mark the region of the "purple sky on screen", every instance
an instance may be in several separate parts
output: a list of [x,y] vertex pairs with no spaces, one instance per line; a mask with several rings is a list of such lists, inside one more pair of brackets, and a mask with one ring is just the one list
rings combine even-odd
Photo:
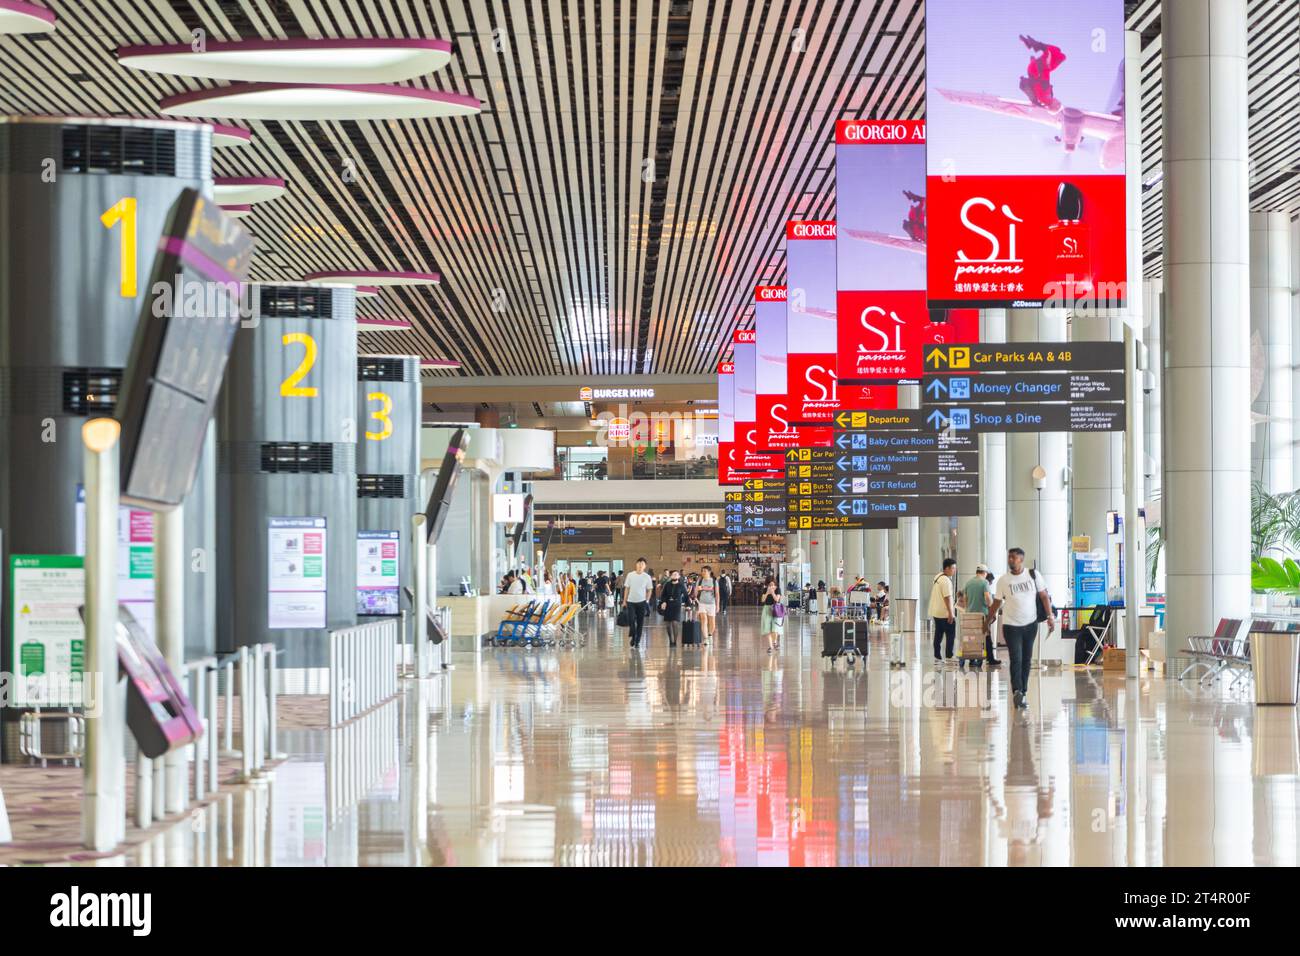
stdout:
[[786,302],[755,302],[756,351],[756,390],[758,394],[784,394],[787,389],[787,377]]
[[[1028,99],[1018,86],[1034,54],[1019,41],[1019,33],[1060,47],[1067,59],[1051,75],[1054,96],[1066,107],[1109,114],[1124,53],[1123,0],[1071,0],[1062,3],[1039,0],[927,0],[927,143],[929,175],[962,175],[1102,173],[1097,161],[1101,142],[1086,138],[1075,155],[1065,155],[1050,126],[955,104],[936,92],[939,88],[971,93],[985,93],[1019,101]],[[1105,171],[1123,176],[1123,169]]]
[[853,238],[848,235],[848,230],[866,230],[907,238],[903,225],[911,206],[903,190],[925,195],[925,147],[921,145],[839,145],[836,150],[837,236],[837,279],[839,288],[850,290],[908,290],[926,288],[925,255]]
[[752,422],[756,416],[755,382],[756,349],[754,343],[735,343],[732,348],[735,367],[734,381],[735,397],[734,411],[736,420],[744,422]]
[[[834,317],[836,306],[836,272],[835,239],[811,240],[788,240],[786,246],[787,270],[787,332],[788,352],[796,354],[824,353],[837,351],[836,323]],[[815,311],[801,312],[796,310],[801,302],[806,309]]]

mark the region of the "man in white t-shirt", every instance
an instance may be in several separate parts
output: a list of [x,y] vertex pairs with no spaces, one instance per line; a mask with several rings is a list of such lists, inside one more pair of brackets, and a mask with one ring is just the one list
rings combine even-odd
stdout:
[[647,562],[645,558],[638,558],[635,563],[634,570],[626,575],[623,583],[624,603],[630,617],[630,645],[634,648],[638,648],[642,635],[644,622],[649,608],[649,600],[654,587],[654,581],[646,571]]
[[954,582],[957,561],[951,557],[943,560],[942,572],[936,576],[932,584],[929,605],[929,613],[933,621],[934,643],[934,658],[937,665],[944,660],[940,653],[941,643],[946,637],[946,659],[953,659],[955,637]]
[[1055,624],[1051,603],[1043,578],[1036,571],[1024,569],[1024,550],[1018,547],[1008,550],[1008,571],[997,580],[994,596],[986,620],[987,627],[1002,610],[1002,633],[1007,645],[1010,665],[1010,678],[1014,704],[1018,708],[1025,709],[1029,669],[1032,661],[1033,646],[1038,632],[1038,607],[1040,603],[1046,613],[1046,621],[1049,631],[1054,630]]

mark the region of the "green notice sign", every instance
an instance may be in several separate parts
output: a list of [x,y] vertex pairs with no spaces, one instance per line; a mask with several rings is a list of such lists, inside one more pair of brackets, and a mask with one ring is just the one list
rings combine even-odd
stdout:
[[64,555],[12,555],[10,559],[9,591],[14,655],[17,671],[13,699],[14,706],[78,706],[82,704],[82,681],[84,670],[84,628],[80,613],[85,591],[83,557]]

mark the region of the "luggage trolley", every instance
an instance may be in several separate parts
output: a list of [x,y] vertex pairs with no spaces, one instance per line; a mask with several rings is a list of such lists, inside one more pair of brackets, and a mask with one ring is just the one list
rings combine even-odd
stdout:
[[870,647],[865,640],[859,645],[858,632],[858,621],[846,618],[835,618],[822,623],[823,648],[822,656],[831,658],[833,663],[843,657],[848,667],[854,667],[859,657],[865,661]]

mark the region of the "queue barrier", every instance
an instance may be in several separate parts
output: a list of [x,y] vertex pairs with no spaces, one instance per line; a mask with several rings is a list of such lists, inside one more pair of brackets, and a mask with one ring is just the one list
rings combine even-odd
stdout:
[[329,726],[336,726],[368,710],[397,694],[399,643],[399,621],[393,619],[362,624],[330,631],[329,636]]

